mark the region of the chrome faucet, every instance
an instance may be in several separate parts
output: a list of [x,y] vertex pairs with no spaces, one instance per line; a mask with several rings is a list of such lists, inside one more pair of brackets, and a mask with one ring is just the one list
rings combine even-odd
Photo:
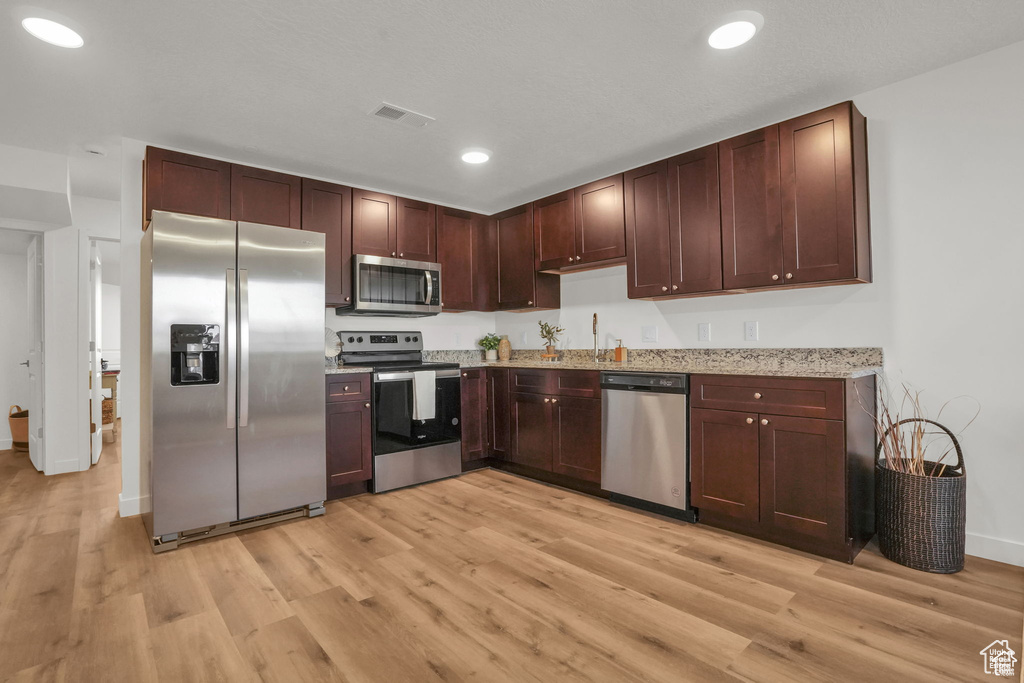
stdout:
[[594,362],[599,362],[598,337],[598,314],[594,312],[593,321],[594,349]]

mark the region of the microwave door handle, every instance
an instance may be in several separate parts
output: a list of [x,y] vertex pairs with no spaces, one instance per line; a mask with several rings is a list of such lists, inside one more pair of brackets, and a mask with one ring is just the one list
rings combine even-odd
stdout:
[[429,270],[424,273],[426,281],[426,294],[424,302],[424,305],[429,305],[432,299],[433,291],[433,280],[431,272]]

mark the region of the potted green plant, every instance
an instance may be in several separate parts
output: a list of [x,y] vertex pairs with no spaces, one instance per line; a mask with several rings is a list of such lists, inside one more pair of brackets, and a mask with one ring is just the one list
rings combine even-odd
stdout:
[[[918,392],[911,392],[904,384],[899,398],[894,398],[883,386],[875,422],[878,441],[876,448],[876,523],[880,552],[890,560],[921,571],[949,574],[963,570],[965,551],[966,477],[963,455],[957,436],[945,426],[926,417]],[[938,457],[925,457],[938,446],[946,447]],[[955,453],[955,461],[949,456]]]
[[500,337],[493,333],[489,333],[479,340],[478,344],[485,350],[485,359],[488,361],[495,361],[498,359],[497,352],[500,342]]
[[546,354],[553,357],[556,353],[555,349],[556,345],[559,340],[559,336],[564,332],[563,328],[539,320],[540,336],[546,343]]

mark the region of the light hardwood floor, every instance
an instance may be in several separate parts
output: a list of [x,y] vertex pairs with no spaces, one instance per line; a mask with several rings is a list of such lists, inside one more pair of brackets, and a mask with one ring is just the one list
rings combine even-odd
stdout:
[[963,573],[939,577],[890,564],[869,546],[852,567],[699,526],[678,523],[490,470],[412,489],[327,504],[326,515],[204,541],[156,557],[150,552],[140,518],[118,518],[119,459],[109,452],[90,472],[44,477],[31,469],[26,456],[0,451],[0,680],[145,681],[227,680],[306,681],[658,681],[985,680],[979,649],[1005,637],[1021,657],[1024,569],[970,557]]

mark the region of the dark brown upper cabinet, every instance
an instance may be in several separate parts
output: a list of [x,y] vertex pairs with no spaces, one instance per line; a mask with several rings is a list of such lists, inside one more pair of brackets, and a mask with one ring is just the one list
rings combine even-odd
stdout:
[[397,221],[393,251],[397,251],[397,258],[428,262],[437,262],[436,241],[436,206],[425,202],[398,197],[397,202]]
[[573,189],[533,202],[534,239],[536,254],[536,270],[556,270],[575,265],[577,250],[576,244],[575,197]]
[[299,229],[301,225],[301,177],[267,170],[232,164],[231,169],[231,220],[241,221]]
[[779,124],[779,154],[781,171],[782,225],[784,279],[787,284],[815,283],[836,280],[870,281],[869,254],[869,224],[867,207],[866,128],[864,118],[850,101]]
[[351,224],[352,190],[348,187],[310,179],[302,179],[302,229],[325,234],[325,297],[327,306],[344,307],[352,305],[352,233]]
[[353,254],[385,257],[397,257],[398,197],[359,189],[353,189],[352,196],[353,207],[352,212]]
[[670,250],[668,206],[668,163],[663,161],[629,171],[624,174],[624,188],[626,239],[627,293],[629,298],[650,298],[669,294],[672,283],[672,260]]
[[231,163],[224,162],[153,147],[146,147],[143,180],[144,230],[148,225],[153,210],[157,210],[223,219],[231,219]]
[[618,174],[607,178],[593,182],[575,189],[575,228],[576,251],[575,260],[578,265],[625,258],[625,233],[623,191],[623,174]]
[[456,209],[437,207],[436,231],[437,259],[441,266],[442,288],[442,304],[445,311],[493,310],[488,301],[490,289],[488,280],[495,270],[495,265],[488,257],[488,243],[486,239],[486,217]]
[[729,139],[719,144],[722,240],[723,246],[723,281],[725,289],[739,289],[783,284],[783,264],[778,126],[766,128]]
[[670,242],[672,283],[670,287],[670,294],[688,294],[720,291],[723,285],[722,264],[722,228],[720,211],[718,145],[715,144],[668,159],[668,183]]
[[560,302],[560,283],[557,275],[535,272],[535,263],[533,217],[532,204],[527,204],[498,214],[493,217],[497,252],[497,309],[502,310],[513,310],[557,308]]

